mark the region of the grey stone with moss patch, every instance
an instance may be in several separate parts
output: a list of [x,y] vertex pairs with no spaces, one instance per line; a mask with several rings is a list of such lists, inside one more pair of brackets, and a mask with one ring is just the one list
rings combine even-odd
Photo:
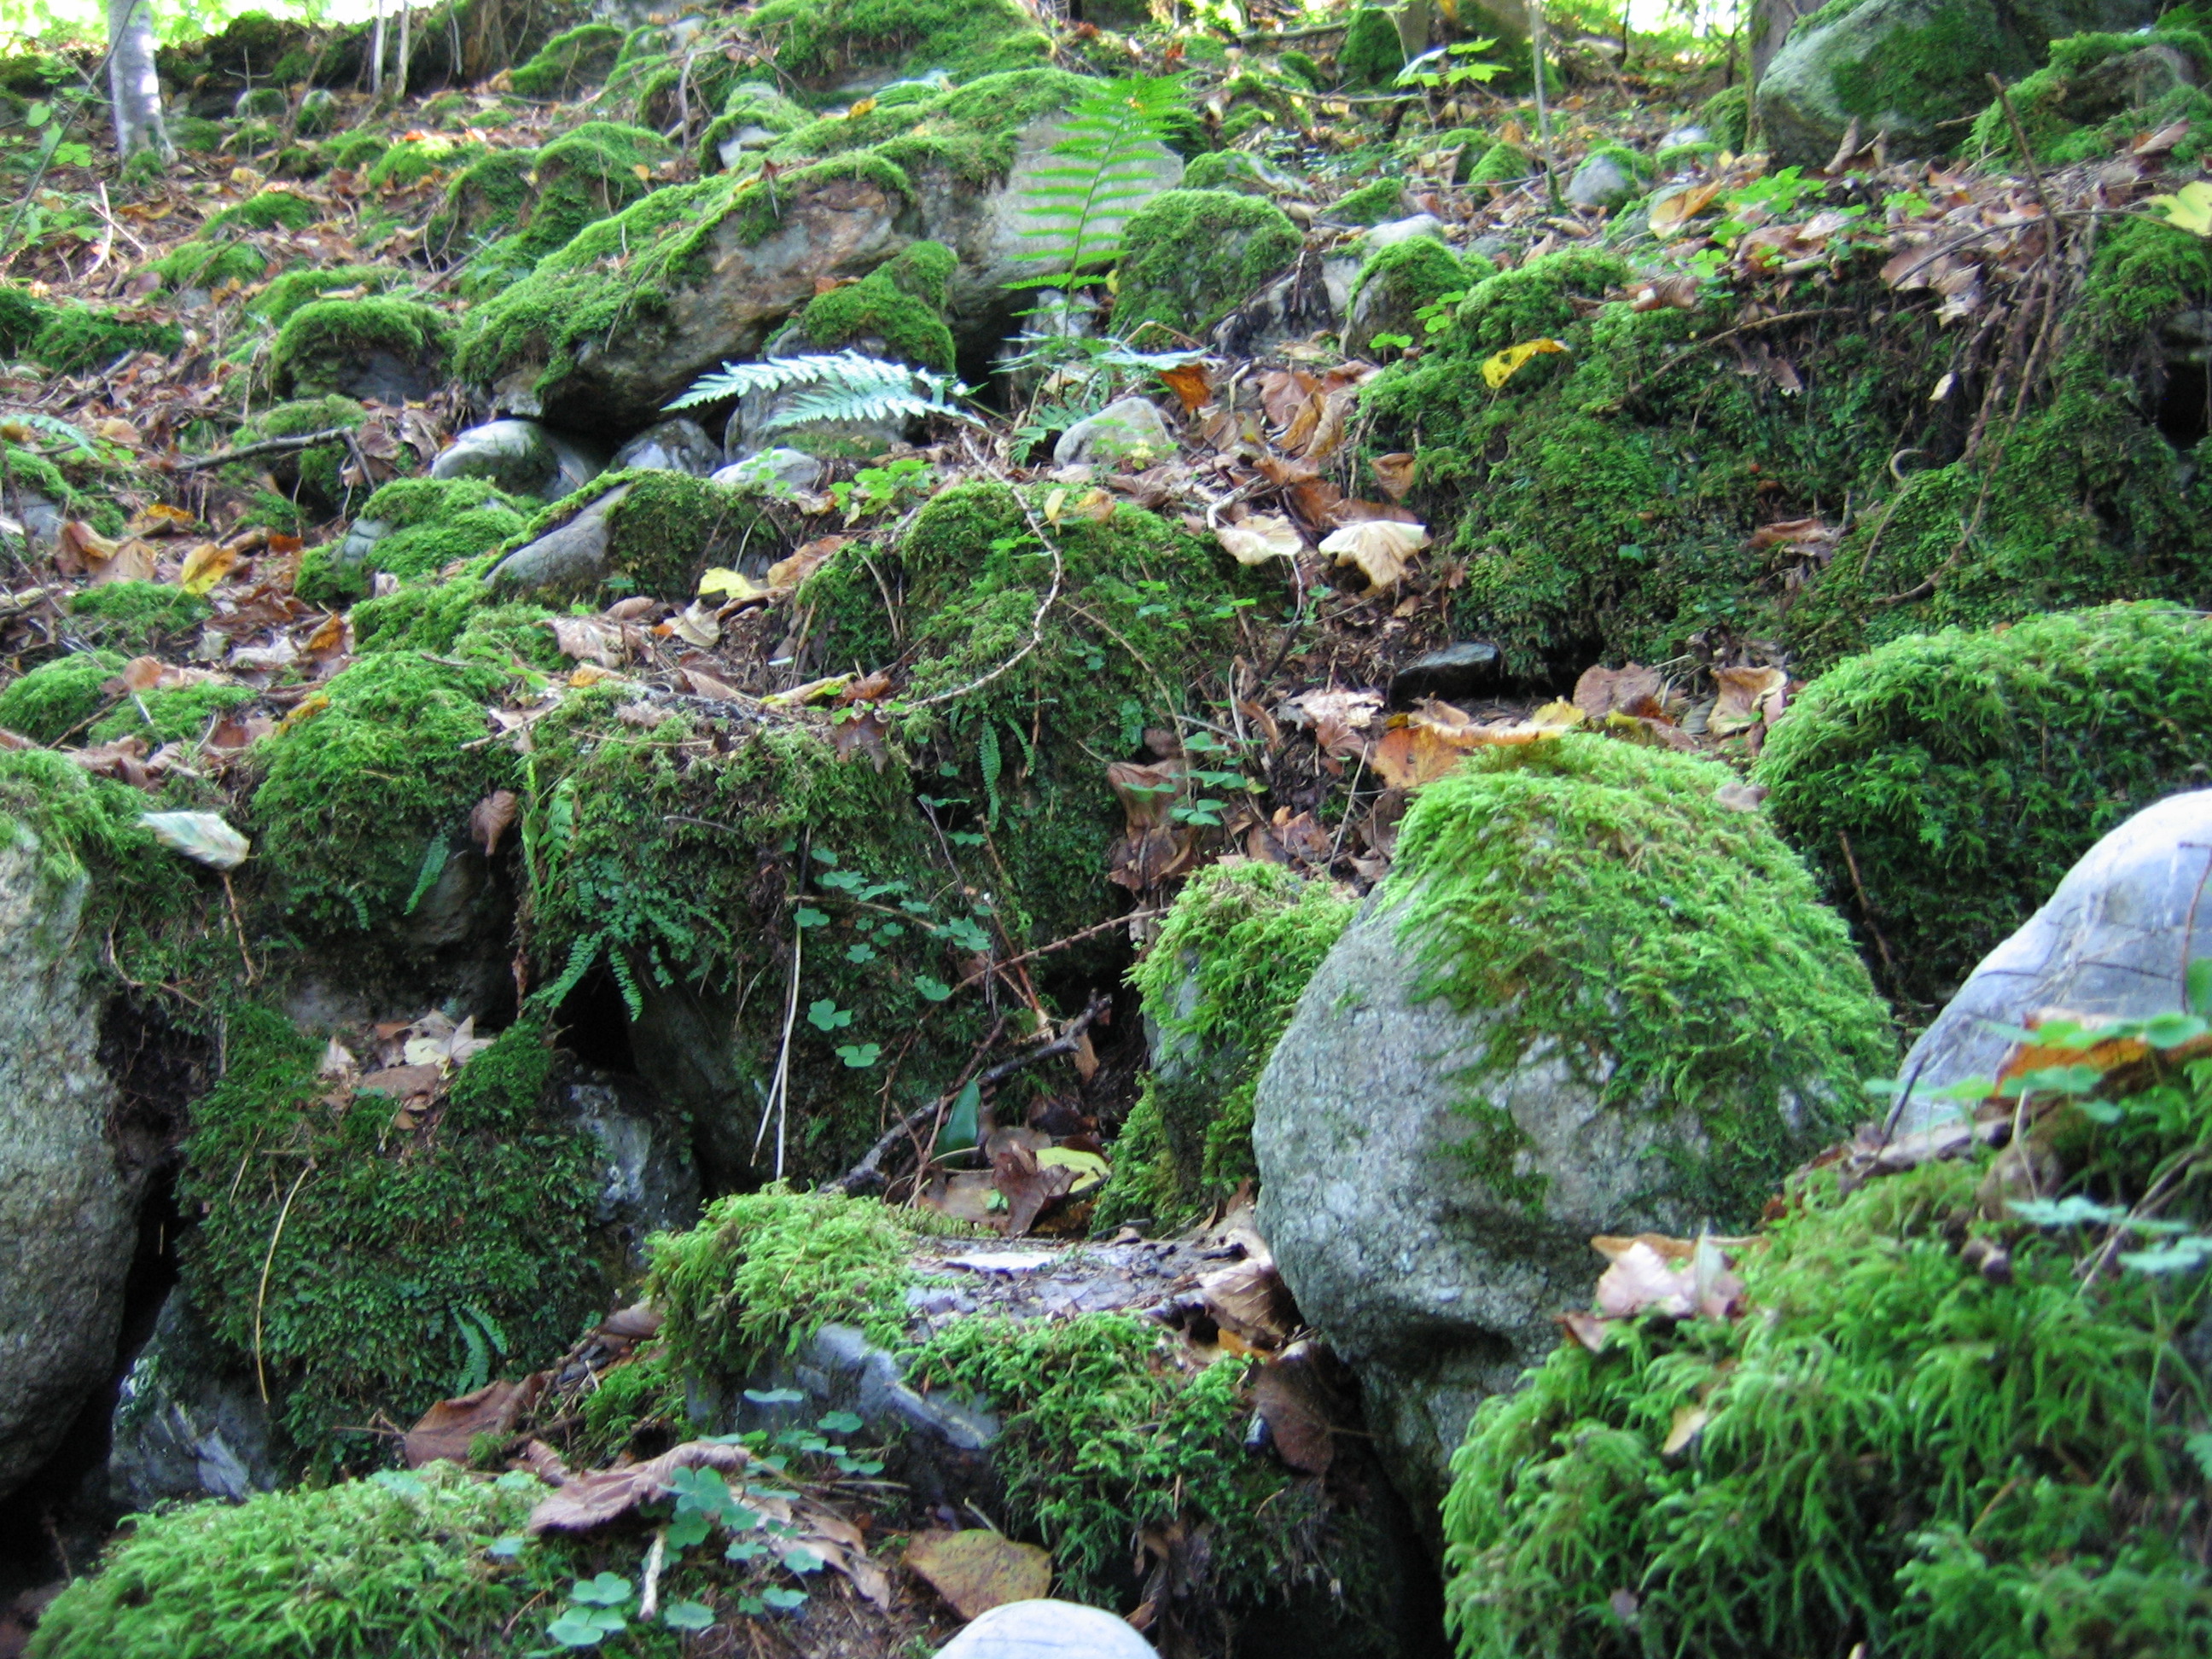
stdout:
[[124,1285],[134,1251],[143,1170],[131,1167],[109,1127],[118,1104],[116,1088],[99,1061],[99,1006],[82,981],[75,934],[89,886],[84,876],[57,876],[35,837],[15,827],[0,844],[0,1259],[8,1264],[0,1279],[0,1498],[15,1491],[61,1440],[86,1401],[110,1376],[123,1310]]
[[1576,169],[1564,191],[1569,204],[1578,208],[1612,210],[1633,199],[1639,187],[1633,169],[1610,150],[1599,150],[1585,157]]
[[631,439],[617,451],[610,467],[615,471],[634,468],[673,471],[707,477],[722,464],[722,450],[696,422],[684,417],[674,417],[658,422]]
[[434,460],[428,473],[433,478],[485,477],[509,494],[558,501],[605,470],[605,456],[587,444],[529,420],[506,418],[465,429]]
[[821,483],[826,468],[822,459],[799,450],[780,447],[762,450],[722,466],[711,474],[711,481],[731,488],[775,495],[813,491]]
[[488,580],[492,587],[522,592],[587,587],[603,580],[609,573],[611,534],[608,514],[629,493],[629,485],[612,489],[588,505],[568,522],[510,554],[493,569]]
[[1123,1620],[1097,1607],[1048,1598],[1006,1602],[980,1615],[938,1653],[938,1659],[1155,1659],[1156,1650]]
[[1413,239],[1428,238],[1441,241],[1446,239],[1445,226],[1432,214],[1422,213],[1380,223],[1370,230],[1361,242],[1362,251],[1370,253]]
[[2127,1019],[2185,1011],[2184,963],[2212,956],[2212,903],[2202,897],[2212,848],[2212,789],[2172,796],[2141,811],[2099,841],[2071,869],[2036,915],[1981,963],[1908,1054],[1898,1075],[1916,1081],[1897,1124],[1902,1133],[1947,1121],[1959,1108],[1932,1097],[1937,1091],[1971,1077],[1995,1078],[2014,1044],[2006,1032],[2038,1012],[2056,1012],[2088,1019]]
[[261,1401],[250,1367],[241,1367],[237,1354],[221,1348],[179,1287],[164,1301],[153,1334],[124,1377],[113,1419],[107,1474],[110,1498],[129,1512],[145,1512],[160,1502],[216,1498],[235,1503],[282,1485],[285,1469],[274,1450],[268,1411]]
[[1144,464],[1167,457],[1174,452],[1175,441],[1160,410],[1146,398],[1133,395],[1121,398],[1072,427],[1059,440],[1054,450],[1054,465]]

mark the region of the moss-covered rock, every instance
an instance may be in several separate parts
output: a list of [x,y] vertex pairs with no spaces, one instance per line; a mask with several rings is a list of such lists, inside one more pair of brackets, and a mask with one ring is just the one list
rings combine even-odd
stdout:
[[1233,863],[1210,866],[1184,887],[1135,974],[1154,1054],[1140,1096],[1112,1147],[1114,1172],[1094,1212],[1094,1226],[1103,1232],[1140,1217],[1156,1236],[1176,1231],[1256,1172],[1250,1144],[1254,1096],[1261,1070],[1309,981],[1356,913],[1356,902],[1341,890],[1267,864]]
[[14,283],[0,284],[0,353],[15,355],[27,349],[54,312],[51,302],[33,296],[22,287]]
[[389,265],[342,265],[286,270],[275,276],[246,308],[279,329],[302,307],[332,292],[360,289],[372,295],[411,285],[406,271]]
[[2212,100],[2199,88],[2212,69],[2212,46],[2196,27],[2169,27],[2124,34],[2087,33],[2052,42],[2048,65],[2008,89],[2012,117],[1996,101],[1986,106],[1972,128],[1968,146],[1976,154],[2002,165],[2018,165],[2018,145],[2011,121],[2016,118],[2039,166],[2063,166],[2108,155],[2145,130],[2159,131],[2179,121],[2191,123],[2193,131],[2172,152],[2177,162],[2195,161],[2212,134]]
[[164,286],[175,292],[191,289],[218,289],[229,283],[242,287],[259,281],[267,271],[269,261],[258,251],[246,244],[196,240],[179,244],[147,268],[160,276]]
[[373,191],[405,191],[435,175],[456,172],[483,154],[488,148],[479,141],[440,135],[402,139],[384,149],[369,167],[364,181]]
[[2014,932],[2095,840],[2145,805],[2179,788],[2202,786],[2211,762],[2212,628],[2194,613],[2145,605],[2030,618],[2004,630],[1943,632],[1895,641],[1824,674],[1775,730],[1759,764],[1776,823],[1822,876],[1830,901],[1850,917],[1894,995],[1921,1009],[1946,999],[1984,955]]
[[1531,175],[1534,164],[1522,149],[1501,140],[1489,146],[1467,171],[1467,182],[1479,185],[1502,185],[1517,183]]
[[[333,441],[269,458],[263,465],[289,495],[311,510],[325,515],[340,510],[354,493],[342,480],[341,472],[350,459],[350,449],[343,441]],[[360,403],[342,396],[329,394],[280,404],[258,417],[246,440],[296,436],[341,429],[358,429],[367,419],[367,410]]]
[[721,112],[705,129],[694,155],[702,174],[733,168],[748,151],[769,149],[778,138],[811,123],[815,118],[806,110],[765,82],[746,82],[735,86],[726,97]]
[[626,34],[623,29],[609,24],[589,23],[558,34],[546,42],[531,59],[513,68],[508,77],[514,91],[530,98],[565,98],[603,79],[612,68]]
[[[394,480],[382,486],[362,505],[352,527],[343,541],[308,549],[303,554],[294,588],[301,597],[319,604],[338,605],[365,598],[377,574],[388,572],[407,580],[432,575],[457,562],[475,558],[522,534],[539,504],[507,496],[486,479],[423,477]],[[423,648],[442,651],[450,641]]]
[[323,216],[322,210],[315,203],[292,191],[266,188],[212,215],[203,226],[203,234],[212,239],[255,231],[306,229]]
[[521,251],[535,258],[562,246],[591,223],[617,214],[657,187],[654,179],[638,176],[641,168],[649,174],[672,155],[669,145],[655,131],[614,123],[596,121],[581,124],[537,151],[532,167],[536,181],[515,222]]
[[56,372],[75,374],[103,368],[123,356],[144,350],[171,356],[183,347],[183,331],[176,323],[73,302],[58,306],[46,316],[31,342],[27,356]]
[[[1328,207],[1328,218],[1337,223],[1360,226],[1371,226],[1398,216],[1402,187],[1395,178],[1380,178],[1345,195]],[[1200,188],[1187,179],[1187,188]]]
[[334,166],[353,171],[359,171],[371,167],[390,149],[392,141],[388,134],[373,130],[356,133],[338,142],[332,150]]
[[783,72],[818,85],[851,79],[872,69],[902,73],[938,71],[960,81],[1040,64],[1049,58],[1050,43],[1030,15],[1013,0],[769,0],[751,15],[752,31],[779,41],[775,63]]
[[1457,254],[1446,244],[1432,237],[1413,237],[1373,252],[1363,261],[1353,288],[1345,336],[1345,350],[1353,356],[1370,356],[1377,335],[1396,335],[1420,343],[1428,331],[1416,313],[1425,307],[1437,305],[1451,295],[1466,293],[1475,278]]
[[809,303],[798,319],[798,328],[815,348],[834,350],[864,341],[880,341],[884,354],[899,361],[947,374],[954,368],[955,343],[942,315],[956,256],[939,243],[915,243],[860,282],[823,293]]
[[512,229],[531,200],[530,178],[538,154],[533,149],[498,149],[471,164],[452,180],[439,211],[426,223],[424,246],[446,258],[462,258]]
[[341,393],[395,403],[427,395],[441,375],[449,329],[444,315],[428,307],[400,299],[373,298],[352,301],[318,300],[303,305],[287,319],[274,342],[270,362],[270,380],[281,396]]
[[1774,1181],[1851,1119],[1864,1078],[1887,1070],[1894,1053],[1885,1012],[1838,916],[1820,905],[1812,878],[1770,825],[1717,798],[1735,775],[1711,763],[1592,735],[1481,752],[1417,797],[1406,817],[1390,880],[1316,973],[1258,1083],[1254,1132],[1263,1228],[1301,1310],[1360,1370],[1368,1411],[1401,1486],[1418,1506],[1442,1493],[1447,1462],[1478,1399],[1507,1389],[1557,1342],[1553,1315],[1586,1297],[1600,1267],[1587,1244],[1592,1234],[1740,1228],[1756,1217]]
[[1133,339],[1146,331],[1154,337],[1139,342],[1157,349],[1172,337],[1199,337],[1295,258],[1304,241],[1296,227],[1278,208],[1251,197],[1220,191],[1169,191],[1153,198],[1133,216],[1126,232],[1114,314],[1115,332]]
[[1388,10],[1363,5],[1352,12],[1337,60],[1340,79],[1346,85],[1370,88],[1392,82],[1403,67],[1406,57],[1395,16]]
[[119,673],[125,659],[110,651],[88,651],[66,655],[35,667],[0,690],[0,727],[45,744],[53,744],[85,726],[113,699],[101,689]]

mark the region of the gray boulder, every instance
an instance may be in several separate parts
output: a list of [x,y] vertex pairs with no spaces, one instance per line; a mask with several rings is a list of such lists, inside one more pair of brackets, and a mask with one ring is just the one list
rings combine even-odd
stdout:
[[2157,0],[2025,0],[2025,3],[2000,3],[1998,0],[1867,0],[1815,26],[1810,18],[1796,19],[1759,80],[1754,106],[1767,143],[1779,162],[1813,166],[1829,159],[1855,118],[1866,141],[1887,133],[1893,153],[1936,142],[1940,125],[1969,116],[1990,103],[1989,74],[2014,81],[2043,66],[2051,40],[2085,31],[2124,33],[2153,23],[2160,11]]
[[605,470],[606,456],[593,447],[530,420],[506,418],[465,429],[433,461],[428,475],[436,478],[483,477],[511,494],[555,501],[569,494]]
[[88,888],[84,877],[57,878],[36,838],[20,828],[0,843],[0,1499],[12,1492],[57,1445],[89,1396],[108,1380],[116,1358],[125,1279],[133,1255],[143,1173],[112,1138],[118,1091],[99,1062],[99,1006],[82,981],[76,931]]
[[720,467],[711,476],[711,481],[728,487],[770,495],[812,491],[819,486],[826,469],[823,461],[801,451],[779,447],[763,450]]
[[2068,872],[2040,910],[1981,963],[1908,1054],[1899,1076],[1916,1080],[1898,1120],[1900,1133],[1923,1128],[1951,1117],[1958,1107],[1929,1097],[1968,1077],[1995,1077],[2013,1042],[1999,1030],[2041,1011],[2115,1020],[2185,1010],[2185,963],[2212,954],[2212,902],[2200,902],[2212,847],[2212,789],[2172,796],[2141,811],[2098,842]]
[[252,1371],[216,1343],[180,1289],[173,1291],[163,1305],[153,1334],[125,1376],[114,1416],[108,1470],[110,1498],[126,1512],[145,1511],[160,1502],[212,1498],[234,1502],[280,1486],[284,1469],[273,1448],[270,1425]]
[[644,1241],[653,1232],[685,1229],[696,1223],[700,1206],[700,1182],[690,1147],[647,1091],[634,1080],[592,1075],[580,1078],[568,1085],[564,1099],[574,1122],[597,1142],[599,1189],[594,1220],[624,1250],[630,1268],[642,1269]]
[[1119,465],[1126,462],[1146,465],[1172,455],[1176,443],[1158,409],[1145,398],[1134,395],[1122,398],[1067,429],[1054,446],[1054,466],[1088,465]]
[[628,484],[610,490],[586,507],[565,524],[513,552],[492,569],[487,580],[490,586],[523,592],[578,589],[592,586],[605,578],[609,570],[611,530],[606,520],[612,508],[628,495]]
[[1156,1650],[1123,1620],[1098,1608],[1048,1598],[1006,1603],[977,1617],[938,1653],[938,1659],[1156,1659]]
[[1446,231],[1443,222],[1431,214],[1421,213],[1375,225],[1361,240],[1362,252],[1368,253],[1419,238],[1429,238],[1440,241],[1446,240]]
[[678,416],[662,421],[638,434],[617,451],[610,465],[610,471],[638,468],[678,471],[696,477],[709,477],[723,462],[722,450],[695,421]]
[[1569,204],[1577,208],[1612,211],[1629,203],[1641,192],[1642,186],[1634,167],[1610,149],[1600,149],[1588,155],[1577,167],[1564,191]]

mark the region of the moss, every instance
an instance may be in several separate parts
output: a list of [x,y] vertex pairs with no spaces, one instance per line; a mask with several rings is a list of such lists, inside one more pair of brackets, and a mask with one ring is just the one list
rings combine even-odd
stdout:
[[125,659],[110,651],[85,651],[67,655],[38,666],[0,690],[0,727],[43,744],[54,744],[86,725],[112,700],[101,688],[119,675]]
[[536,185],[517,222],[522,251],[538,258],[564,246],[588,225],[617,213],[657,188],[653,180],[638,177],[637,168],[656,169],[672,152],[655,131],[608,122],[586,122],[539,149],[534,163]]
[[764,1359],[798,1352],[823,1325],[834,1322],[859,1327],[881,1346],[898,1343],[906,1312],[903,1294],[911,1279],[906,1237],[878,1203],[831,1193],[804,1195],[774,1190],[717,1200],[693,1230],[654,1237],[647,1295],[666,1317],[661,1334],[672,1364],[686,1373],[735,1381],[748,1377]]
[[1084,79],[1057,69],[1030,69],[993,75],[927,99],[879,105],[863,116],[824,118],[794,130],[768,152],[777,164],[871,149],[897,165],[945,173],[971,184],[995,184],[1013,163],[1019,134],[1038,121],[1068,108],[1087,88]]
[[252,88],[240,94],[234,106],[234,113],[240,118],[282,119],[290,112],[290,100],[280,86]]
[[302,135],[312,136],[330,132],[340,125],[344,112],[336,95],[326,88],[312,88],[301,95],[294,119],[295,131]]
[[1186,168],[1182,186],[1188,190],[1231,191],[1257,196],[1269,194],[1268,186],[1255,158],[1241,151],[1226,150],[1207,153],[1194,159]]
[[1338,58],[1338,67],[1343,84],[1365,88],[1377,87],[1393,82],[1406,61],[1395,16],[1382,9],[1362,6],[1352,12]]
[[543,607],[522,603],[496,604],[477,578],[465,575],[441,581],[425,580],[404,584],[393,594],[362,602],[351,612],[358,653],[422,652],[514,672],[518,664],[547,672],[568,666],[544,622],[554,613]]
[[556,1606],[571,1575],[565,1553],[532,1550],[514,1567],[489,1553],[495,1540],[518,1532],[547,1489],[525,1474],[487,1480],[442,1462],[414,1473],[253,1496],[237,1506],[210,1501],[140,1517],[92,1575],[79,1578],[46,1609],[32,1644],[41,1659],[149,1659],[206,1649],[252,1659],[338,1659],[372,1653],[415,1659],[455,1650],[499,1651],[533,1600],[550,1596]]
[[1656,172],[1662,175],[1668,175],[1714,162],[1723,151],[1718,143],[1703,142],[1668,146],[1656,151],[1652,159]]
[[[1856,1107],[1859,1080],[1884,1067],[1892,1052],[1886,1017],[1839,918],[1821,905],[1806,867],[1760,817],[1727,808],[1714,797],[1735,775],[1715,763],[1597,737],[1573,735],[1553,742],[1480,754],[1418,797],[1405,819],[1389,892],[1400,901],[1399,934],[1420,965],[1417,994],[1483,1019],[1486,1048],[1465,1075],[1473,1091],[1510,1074],[1536,1050],[1555,1054],[1609,1110],[1693,1114],[1708,1144],[1681,1172],[1723,1225],[1750,1219],[1779,1174],[1814,1149]],[[1518,1133],[1501,1109],[1478,1104],[1468,1151],[1482,1179],[1508,1196]]]
[[1316,91],[1322,90],[1329,84],[1316,60],[1307,53],[1294,49],[1279,53],[1278,61],[1283,71],[1304,82],[1306,88]]
[[375,131],[363,131],[340,141],[334,147],[332,156],[334,166],[351,171],[358,171],[373,167],[392,146],[389,134]]
[[183,331],[174,322],[133,319],[125,313],[77,304],[58,306],[33,337],[27,356],[58,373],[72,374],[104,368],[120,357],[141,351],[171,356],[182,349]]
[[402,139],[384,150],[369,167],[364,182],[371,190],[382,191],[408,189],[436,174],[457,170],[485,152],[487,147],[477,141],[440,136]]
[[752,32],[779,42],[775,59],[780,70],[808,82],[824,82],[872,65],[942,72],[960,81],[1036,65],[1049,57],[1050,45],[1031,15],[1012,0],[769,0],[751,15]]
[[217,289],[230,283],[242,287],[259,281],[268,270],[268,260],[257,250],[245,244],[196,240],[181,243],[149,267],[170,289]]
[[383,353],[408,362],[436,363],[444,356],[447,331],[446,318],[427,306],[398,299],[374,298],[353,301],[314,300],[295,311],[280,330],[271,350],[270,378],[280,392],[296,396],[339,391],[372,354]]
[[494,788],[513,786],[513,757],[506,750],[477,743],[489,732],[483,706],[500,694],[505,676],[476,665],[456,666],[412,652],[368,655],[334,678],[265,745],[266,775],[252,799],[265,853],[290,910],[334,929],[364,929],[399,915],[423,864],[427,846],[459,830],[476,802]]
[[97,645],[130,655],[146,653],[194,629],[210,611],[206,601],[167,584],[149,581],[119,581],[86,589],[72,597],[68,607],[80,630]]
[[1249,197],[1218,191],[1174,191],[1154,195],[1132,218],[1127,228],[1113,320],[1116,332],[1133,339],[1150,323],[1179,337],[1200,337],[1297,257],[1304,241],[1295,225],[1272,204]]
[[[531,523],[524,504],[505,496],[483,479],[420,479],[396,481],[398,484],[426,486],[421,492],[394,495],[395,484],[386,484],[361,510],[356,521],[380,521],[392,527],[357,558],[345,557],[343,543],[310,549],[303,554],[294,591],[312,602],[335,605],[365,598],[380,572],[410,580],[432,575],[455,563],[473,559],[520,537]],[[427,648],[444,649],[451,641]]]
[[13,355],[24,351],[55,311],[51,302],[34,297],[21,286],[12,283],[0,283],[0,353]]
[[799,315],[799,328],[815,346],[833,350],[866,337],[880,338],[896,359],[947,374],[954,368],[955,343],[940,312],[955,257],[939,243],[919,242],[860,282],[819,294]]
[[531,176],[538,152],[531,149],[499,149],[470,164],[450,182],[443,204],[425,226],[424,246],[447,258],[464,257],[467,252],[506,234],[519,221],[531,200]]
[[246,309],[279,328],[305,305],[332,291],[362,288],[373,294],[408,285],[410,279],[406,271],[389,266],[343,265],[318,269],[300,269],[284,271],[271,279],[265,289],[250,302]]
[[1750,102],[1748,86],[1740,82],[1712,94],[1698,109],[1698,119],[1715,142],[1731,152],[1741,153],[1747,148]]
[[1431,237],[1413,237],[1373,252],[1363,261],[1352,289],[1354,298],[1370,283],[1381,283],[1406,312],[1438,302],[1449,294],[1467,292],[1471,280],[1468,269],[1449,246]]
[[[1569,1340],[1515,1394],[1484,1402],[1455,1462],[1456,1480],[1444,1510],[1449,1615],[1465,1659],[1541,1652],[1580,1659],[1635,1651],[1727,1655],[1841,1653],[1858,1641],[1899,1659],[2212,1652],[2212,1594],[2201,1559],[2180,1545],[2201,1499],[2203,1476],[2184,1446],[2203,1407],[2187,1334],[2201,1326],[2203,1276],[2113,1271],[2086,1295],[2075,1258],[2097,1238],[1978,1220],[1976,1189],[1990,1176],[1986,1156],[1873,1179],[1844,1195],[1832,1176],[1811,1175],[1758,1246],[1738,1255],[1748,1314],[1734,1321],[1618,1322],[1600,1353]],[[2145,1096],[2100,1104],[2117,1127],[2093,1140],[2087,1191],[2128,1202],[2147,1187],[2160,1158],[2192,1157],[2212,1122],[2202,1083],[2174,1080]],[[1970,1233],[2004,1248],[2005,1272],[1985,1275],[1959,1246]],[[1690,1447],[1662,1449],[1692,1412],[1700,1428]]]
[[190,745],[198,743],[222,715],[254,702],[259,694],[252,687],[212,681],[145,691],[135,701],[127,699],[87,733],[88,743],[102,744],[129,736],[143,737],[151,748],[171,743]]
[[604,78],[612,68],[624,38],[624,30],[608,24],[588,23],[552,37],[528,61],[512,69],[509,80],[515,92],[530,98],[563,98]]
[[1468,173],[1467,182],[1478,185],[1516,184],[1528,178],[1534,169],[1529,156],[1515,146],[1500,140],[1488,148]]
[[[2084,33],[2052,41],[2047,64],[2008,89],[2012,118],[2000,104],[1991,102],[1974,122],[1967,147],[1985,160],[2015,165],[2018,150],[2011,120],[2016,118],[2039,164],[2063,166],[2109,155],[2118,145],[2180,120],[2212,120],[2212,101],[2191,83],[2212,69],[2212,49],[2197,29],[2158,28],[2144,33]],[[2116,60],[2162,50],[2179,56],[2182,67],[2162,96],[2139,108],[2136,90],[2119,78],[2096,73]],[[2203,134],[2192,134],[2185,155],[2176,147],[2177,161],[2194,161],[2204,144]]]
[[[708,565],[731,556],[749,536],[757,520],[757,504],[747,495],[704,479],[665,470],[638,470],[604,475],[587,488],[593,497],[626,485],[625,495],[607,513],[609,566],[616,586],[679,602],[696,592],[697,580]],[[550,511],[531,527],[542,535],[556,514]]]
[[[315,509],[327,513],[339,510],[353,494],[339,476],[350,458],[349,447],[340,441],[312,447],[274,459],[272,469],[279,482]],[[255,435],[274,438],[361,427],[368,418],[365,407],[355,400],[333,394],[279,404],[256,419]]]
[[202,228],[202,234],[210,238],[276,229],[296,231],[307,229],[323,216],[323,210],[317,204],[290,191],[273,189],[262,191],[212,215]]
[[1380,178],[1335,201],[1327,210],[1330,220],[1344,224],[1371,226],[1399,216],[1401,185],[1395,178]]
[[[2013,81],[2033,69],[2045,46],[2032,20],[1986,0],[1946,0],[1927,9],[1911,26],[1887,28],[1869,37],[1863,52],[1838,56],[1830,74],[1830,94],[1844,113],[1923,131],[1964,111],[1978,108],[1986,97],[1990,71]],[[1832,6],[1798,27],[1801,32],[1856,8]]]
[[1133,973],[1155,1050],[1142,1095],[1113,1148],[1114,1173],[1094,1212],[1095,1228],[1108,1231],[1132,1216],[1148,1216],[1156,1234],[1179,1230],[1243,1181],[1257,1179],[1250,1143],[1256,1079],[1310,977],[1356,913],[1356,901],[1327,882],[1303,880],[1281,867],[1267,864],[1227,864],[1202,870],[1180,892],[1155,942]]
[[213,154],[221,149],[225,135],[222,124],[216,121],[188,115],[170,118],[164,123],[172,141],[179,149],[190,153]]
[[760,82],[741,82],[731,91],[720,114],[706,127],[693,154],[702,173],[723,171],[726,165],[722,151],[723,145],[750,129],[780,137],[807,125],[812,118],[803,107],[785,98],[772,87]]
[[[1893,994],[1929,1008],[1948,995],[1976,963],[2020,925],[2094,841],[2144,805],[2180,788],[2202,786],[2212,764],[2212,708],[2205,708],[2212,629],[2196,614],[2148,605],[2029,618],[2008,629],[1907,637],[1841,664],[1818,680],[1773,733],[1759,766],[1776,823],[1821,875],[1831,899],[1868,933],[1866,904],[1895,968],[1886,974]],[[1859,872],[1854,888],[1844,842]]]

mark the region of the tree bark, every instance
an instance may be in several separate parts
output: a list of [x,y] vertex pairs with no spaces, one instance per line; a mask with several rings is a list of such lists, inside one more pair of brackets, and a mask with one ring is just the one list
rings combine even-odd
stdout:
[[163,123],[155,54],[152,0],[107,0],[106,10],[110,44],[109,80],[118,156],[126,158],[143,149],[153,149],[166,164],[176,155]]
[[386,18],[384,0],[376,0],[376,6],[371,49],[372,53],[370,89],[373,97],[381,97],[386,53]]

